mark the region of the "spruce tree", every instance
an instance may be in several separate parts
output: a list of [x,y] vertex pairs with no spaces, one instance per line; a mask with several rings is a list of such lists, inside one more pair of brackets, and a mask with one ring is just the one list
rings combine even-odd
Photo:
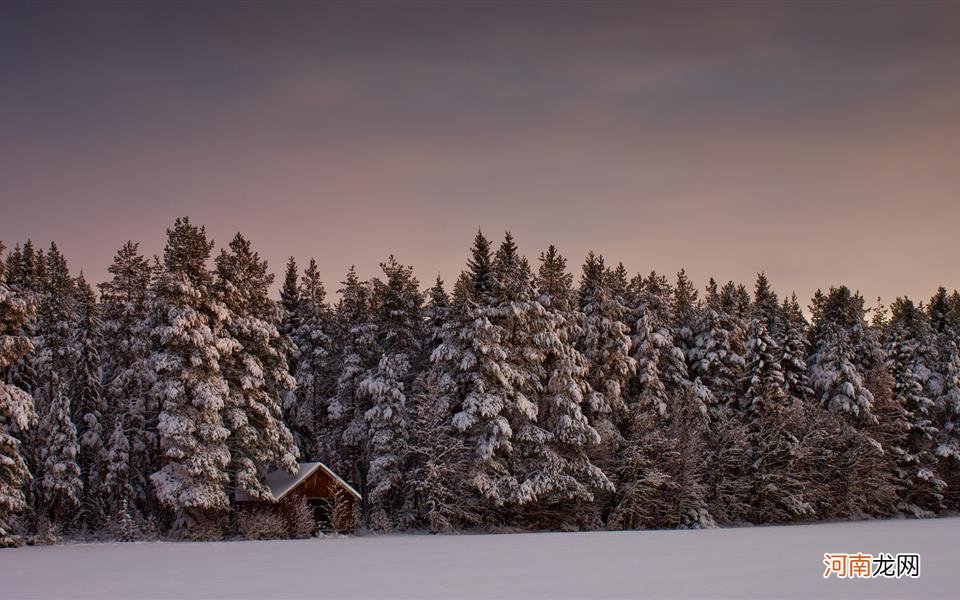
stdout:
[[327,402],[333,392],[334,378],[333,374],[334,342],[335,329],[331,310],[326,301],[326,293],[315,259],[311,259],[302,276],[299,291],[299,300],[292,322],[296,327],[292,335],[293,351],[292,362],[296,367],[294,373],[297,384],[296,390],[287,394],[284,404],[285,420],[293,432],[302,456],[331,460],[328,455],[321,456],[318,440],[327,427]]
[[280,309],[268,296],[273,279],[266,264],[252,248],[248,240],[238,233],[216,259],[216,279],[214,286],[219,300],[230,314],[225,331],[240,348],[220,362],[220,367],[229,389],[223,420],[230,433],[227,443],[231,454],[229,469],[234,488],[257,498],[270,498],[270,493],[263,481],[267,471],[281,469],[295,475],[299,453],[292,435],[282,420],[282,397],[296,386],[287,366],[288,342],[279,332]]
[[587,255],[580,281],[579,299],[582,316],[582,333],[577,347],[587,360],[589,370],[587,382],[592,391],[585,400],[584,411],[590,421],[602,435],[609,438],[612,431],[602,421],[610,422],[626,414],[625,396],[628,382],[636,370],[636,362],[631,356],[631,340],[628,327],[623,322],[629,310],[610,290],[602,256],[596,256],[592,252]]
[[[30,394],[0,377],[0,547],[18,546],[21,542],[14,523],[14,518],[28,507],[25,492],[31,478],[22,450],[21,435],[36,423],[33,399]],[[33,345],[28,337],[22,335],[21,331],[35,307],[31,299],[23,297],[5,284],[4,272],[0,272],[0,374],[22,359],[33,350]]]
[[707,289],[705,306],[697,313],[693,326],[693,343],[687,354],[687,362],[690,376],[698,379],[711,390],[716,401],[722,405],[728,405],[736,401],[741,373],[745,366],[743,346],[739,336],[739,328],[732,316],[725,312],[721,304],[716,282],[711,278]]
[[83,488],[80,467],[78,463],[80,450],[76,428],[71,418],[71,404],[64,384],[53,382],[53,399],[39,425],[39,437],[42,441],[39,454],[42,477],[40,481],[44,507],[53,522],[63,525],[71,524],[81,503]]
[[[114,425],[105,460],[107,472],[118,467],[111,467],[111,444],[118,443],[117,425],[129,448],[123,455],[129,466],[122,467],[129,473],[129,485],[108,486],[105,479],[101,493],[113,515],[124,502],[131,511],[142,513],[152,509],[152,492],[147,478],[158,466],[156,425],[159,412],[157,402],[148,394],[156,375],[147,360],[151,347],[149,309],[153,270],[149,262],[139,253],[139,244],[128,240],[118,251],[108,269],[112,279],[100,285],[102,308],[102,352],[103,394],[106,407],[106,422]],[[122,492],[130,496],[117,496]]]
[[517,489],[518,482],[506,463],[513,449],[512,442],[514,432],[510,425],[509,416],[514,380],[508,373],[509,350],[505,340],[507,333],[501,324],[496,306],[496,286],[489,241],[479,232],[474,241],[466,274],[461,279],[460,293],[442,333],[442,341],[432,353],[431,359],[444,374],[443,386],[452,400],[452,423],[476,454],[469,478],[473,488],[495,507],[505,504]]
[[939,433],[933,420],[935,403],[926,396],[926,391],[921,379],[926,368],[924,364],[924,350],[931,341],[922,337],[927,329],[915,321],[926,318],[908,299],[898,298],[892,307],[892,315],[886,329],[886,368],[892,377],[892,399],[903,408],[907,428],[896,442],[905,452],[900,455],[900,482],[901,510],[918,516],[929,515],[942,509],[943,491],[946,485],[937,472],[937,460],[934,449]]
[[341,298],[336,311],[338,326],[335,343],[339,351],[336,361],[337,373],[335,389],[327,404],[328,427],[319,432],[321,453],[336,471],[346,474],[347,478],[360,488],[360,493],[366,496],[367,447],[369,435],[365,414],[373,404],[358,391],[360,383],[377,363],[377,324],[372,318],[373,309],[371,284],[360,281],[352,265],[340,290]]
[[380,266],[387,280],[376,285],[376,313],[373,317],[377,323],[380,359],[377,368],[369,372],[360,383],[358,392],[373,404],[364,415],[369,431],[367,454],[370,462],[367,483],[369,490],[368,502],[371,508],[370,524],[380,530],[390,530],[395,524],[395,517],[404,503],[404,490],[403,481],[408,461],[408,427],[409,419],[407,396],[413,377],[423,363],[424,318],[422,312],[423,299],[411,267],[400,264],[391,256]]
[[76,425],[80,448],[79,463],[84,490],[84,513],[89,522],[95,523],[102,517],[100,505],[101,456],[105,443],[104,420],[106,408],[102,392],[102,378],[100,352],[102,346],[100,309],[93,291],[81,273],[76,282],[75,306],[78,319],[75,332],[75,342],[77,356],[72,385],[72,419]]
[[224,306],[213,298],[211,291],[212,278],[206,266],[213,243],[207,239],[205,229],[194,225],[186,218],[179,218],[167,232],[168,240],[164,251],[163,270],[154,285],[151,304],[151,331],[152,351],[148,360],[157,375],[150,394],[160,407],[158,430],[162,467],[151,476],[159,502],[174,514],[173,535],[191,538],[217,537],[217,517],[228,509],[227,487],[229,480],[227,470],[231,456],[227,442],[230,432],[223,424],[222,413],[228,402],[229,388],[220,367],[239,347],[226,331],[229,314]]

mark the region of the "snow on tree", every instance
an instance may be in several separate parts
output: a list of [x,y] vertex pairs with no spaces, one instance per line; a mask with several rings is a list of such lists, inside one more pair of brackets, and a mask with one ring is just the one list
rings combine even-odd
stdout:
[[609,437],[611,430],[598,422],[614,419],[625,414],[627,385],[636,370],[636,362],[631,356],[631,340],[628,327],[623,322],[630,310],[610,291],[602,256],[596,256],[592,252],[587,255],[580,281],[579,296],[580,309],[582,313],[582,332],[577,346],[587,361],[589,369],[587,383],[593,392],[587,396],[583,411],[602,436]]
[[102,393],[102,379],[100,349],[102,345],[100,308],[97,304],[95,294],[81,273],[76,282],[75,294],[75,308],[78,320],[75,329],[77,358],[72,381],[72,418],[77,430],[80,446],[79,464],[85,493],[83,509],[87,518],[95,521],[101,518],[99,496],[101,472],[100,458],[105,443],[103,426],[106,407]]
[[859,295],[852,295],[847,287],[832,288],[827,296],[818,292],[812,307],[814,323],[810,333],[812,340],[812,354],[808,360],[811,386],[820,405],[832,411],[848,415],[863,423],[876,422],[871,410],[872,394],[864,384],[864,366],[874,353],[868,346],[869,341],[865,334],[866,326],[864,319],[863,300]]
[[[33,399],[30,394],[0,377],[0,547],[18,546],[22,541],[15,530],[13,518],[27,508],[25,492],[31,476],[21,450],[21,441],[16,436],[32,427],[36,422]],[[33,345],[28,337],[21,335],[21,331],[35,307],[32,301],[16,293],[4,283],[4,273],[0,269],[0,374],[33,350]],[[0,243],[0,256],[4,250]]]
[[497,305],[498,284],[495,280],[489,242],[479,231],[475,239],[463,288],[464,297],[453,308],[442,334],[442,341],[432,353],[431,360],[445,371],[451,396],[454,400],[452,423],[477,453],[470,477],[471,483],[486,500],[495,506],[503,505],[513,497],[519,486],[516,476],[510,469],[508,460],[513,448],[514,431],[509,418],[517,413],[514,392],[516,377],[512,371],[510,349],[507,345],[507,337]]
[[66,385],[56,381],[52,384],[54,392],[52,402],[40,422],[38,432],[41,442],[39,455],[42,475],[40,482],[44,506],[52,521],[61,524],[69,524],[75,516],[75,512],[80,506],[83,489],[80,467],[78,461],[80,450],[76,428],[71,418],[71,404],[65,389]]
[[672,332],[675,343],[685,355],[690,350],[694,343],[694,336],[692,328],[698,308],[698,293],[694,285],[686,275],[685,270],[681,269],[677,276],[677,282],[673,289],[673,295],[671,308],[672,326]]
[[929,515],[942,508],[943,490],[946,485],[937,472],[937,459],[933,448],[940,434],[933,421],[934,402],[926,396],[926,391],[921,379],[926,371],[922,350],[930,340],[915,336],[924,334],[926,329],[917,325],[916,320],[926,318],[908,299],[898,298],[892,308],[892,315],[886,329],[886,368],[893,380],[892,397],[903,409],[907,427],[901,438],[896,441],[902,449],[900,478],[901,510],[919,516]]
[[371,509],[369,521],[374,528],[385,531],[394,528],[393,517],[405,502],[403,480],[408,460],[408,411],[406,394],[412,379],[412,374],[418,372],[423,361],[424,320],[422,308],[423,300],[412,267],[399,264],[391,255],[381,266],[387,281],[375,283],[375,312],[372,316],[376,323],[381,358],[376,370],[370,370],[360,384],[357,392],[372,404],[364,416],[369,429],[367,455],[369,459],[367,482],[369,493],[367,500]]
[[133,475],[131,467],[131,450],[128,438],[124,430],[122,418],[118,416],[111,434],[107,441],[103,454],[103,472],[101,488],[106,499],[107,514],[114,515],[121,511],[128,508],[130,500],[136,494],[133,482]]
[[216,259],[215,293],[230,315],[225,331],[240,348],[220,362],[220,367],[229,389],[227,401],[222,414],[224,423],[231,432],[227,442],[231,455],[229,469],[234,489],[243,491],[256,498],[270,498],[270,490],[262,483],[269,470],[282,469],[292,474],[296,473],[299,454],[292,435],[282,419],[282,397],[296,386],[287,365],[288,343],[280,334],[276,326],[280,319],[280,309],[269,297],[269,288],[273,280],[267,265],[252,248],[248,240],[238,233]]
[[807,342],[806,333],[807,323],[795,294],[789,299],[785,298],[781,307],[782,320],[782,342],[780,364],[784,377],[784,389],[789,396],[803,400],[813,395],[809,383],[806,358],[807,354]]
[[351,266],[340,290],[341,298],[336,311],[339,326],[336,336],[335,346],[340,350],[336,360],[338,371],[334,392],[327,404],[328,426],[321,432],[318,444],[325,461],[359,487],[362,495],[366,496],[366,475],[367,463],[365,455],[368,438],[368,433],[365,415],[371,406],[369,400],[358,393],[358,387],[368,371],[377,364],[377,325],[372,319],[372,286],[358,279],[355,269]]
[[[118,511],[121,502],[126,501],[128,509],[142,513],[150,508],[152,494],[147,476],[158,468],[156,425],[159,409],[149,393],[155,374],[146,360],[150,351],[149,305],[151,281],[153,270],[150,264],[139,252],[138,244],[128,240],[118,251],[108,269],[112,279],[100,285],[102,310],[101,360],[102,364],[104,402],[107,408],[106,422],[121,422],[128,446],[130,496],[120,497],[115,495],[120,489],[127,491],[128,487],[106,486],[100,491],[113,515]],[[108,447],[105,468],[110,469]],[[117,442],[112,437],[107,445]]]
[[443,325],[447,318],[450,308],[451,300],[444,288],[444,283],[440,276],[438,275],[434,285],[427,293],[427,305],[425,311],[425,318],[427,322],[427,328],[428,344],[433,347],[440,342],[442,334]]
[[704,444],[709,423],[710,392],[696,380],[675,393],[667,415],[662,415],[651,405],[635,404],[631,406],[631,415],[620,460],[616,466],[617,491],[608,524],[613,529],[667,528],[709,528],[717,525],[709,507],[709,491],[704,484],[708,467],[708,453]]
[[750,308],[751,317],[760,321],[770,336],[778,345],[782,344],[782,319],[778,297],[772,289],[768,279],[762,271],[758,276],[755,285],[753,298]]
[[365,414],[369,429],[369,446],[370,463],[367,477],[368,493],[367,502],[370,507],[369,521],[372,527],[381,531],[390,531],[394,526],[392,516],[403,502],[403,482],[407,448],[408,424],[405,389],[403,381],[407,376],[410,366],[406,354],[401,352],[389,352],[383,355],[375,372],[370,374],[360,382],[357,392],[371,399],[373,405]]
[[635,384],[635,401],[653,409],[660,417],[667,418],[670,410],[670,397],[684,389],[688,375],[683,350],[676,345],[671,326],[672,317],[669,299],[671,291],[665,279],[652,272],[646,280],[640,300],[639,314],[633,338],[634,358],[637,365]]
[[541,339],[547,343],[543,368],[542,397],[538,414],[539,425],[553,436],[548,445],[539,450],[544,453],[542,461],[550,467],[548,487],[553,495],[567,501],[592,502],[596,491],[613,491],[613,485],[607,476],[590,458],[590,450],[600,444],[600,435],[583,412],[594,391],[588,380],[590,369],[589,361],[575,346],[582,334],[583,327],[573,286],[573,276],[567,272],[567,262],[552,245],[541,256],[536,282],[539,294],[538,301],[545,310],[549,328],[541,333]]
[[77,315],[74,302],[76,285],[69,272],[66,259],[60,252],[55,243],[51,243],[48,253],[42,260],[43,273],[40,277],[40,298],[38,310],[36,365],[38,387],[34,393],[39,413],[43,416],[54,401],[57,393],[57,385],[68,385],[78,357],[78,350],[75,344]]
[[405,503],[397,519],[401,527],[424,525],[432,532],[448,532],[479,524],[481,509],[478,496],[470,482],[470,475],[475,463],[475,452],[452,423],[449,374],[445,373],[442,363],[429,368],[416,380],[412,398],[412,416],[409,430],[417,434],[409,437],[407,449],[411,464],[405,482]]
[[206,266],[213,243],[208,241],[204,227],[196,227],[186,218],[178,218],[169,233],[163,263],[164,270],[155,283],[151,305],[151,338],[153,346],[149,361],[157,376],[150,393],[161,409],[157,428],[162,456],[160,470],[150,475],[160,504],[174,513],[173,535],[190,538],[216,536],[210,529],[218,514],[228,509],[226,489],[229,479],[227,471],[231,456],[227,442],[230,432],[223,424],[222,413],[228,401],[229,389],[220,367],[239,347],[226,331],[229,312],[211,293],[211,276]]
[[297,385],[296,389],[286,395],[284,401],[285,421],[293,432],[302,455],[314,457],[319,455],[318,442],[319,435],[326,429],[327,415],[326,403],[334,389],[333,365],[334,331],[333,315],[326,301],[326,292],[315,260],[311,259],[301,279],[295,312],[292,316],[292,324],[296,327],[291,337],[293,344],[292,364],[296,365],[294,374]]
[[798,460],[802,451],[801,442],[806,426],[802,405],[787,389],[782,367],[782,353],[776,341],[768,331],[765,323],[769,321],[762,311],[756,310],[749,326],[747,346],[747,363],[743,404],[744,425],[752,451],[750,475],[754,519],[759,522],[784,522],[814,515],[813,504],[805,497],[805,483],[799,468]]
[[712,391],[714,397],[719,404],[726,405],[736,402],[741,373],[745,365],[739,324],[735,322],[734,318],[723,310],[716,282],[711,278],[707,289],[705,306],[694,316],[692,346],[687,353],[690,377],[697,378]]
[[[297,264],[292,255],[288,260],[280,293],[281,324],[279,328],[281,335],[289,338],[293,336],[299,324],[297,318],[300,313],[301,298]],[[292,369],[295,370],[295,365],[291,364]]]

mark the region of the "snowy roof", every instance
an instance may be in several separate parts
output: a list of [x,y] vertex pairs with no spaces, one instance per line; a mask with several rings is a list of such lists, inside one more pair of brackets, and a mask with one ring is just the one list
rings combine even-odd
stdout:
[[[299,463],[297,475],[292,475],[284,470],[270,471],[265,478],[265,484],[272,494],[274,502],[279,501],[293,490],[302,482],[309,477],[319,469],[325,471],[330,477],[358,500],[362,499],[361,495],[341,478],[321,462],[312,462],[308,463]],[[236,493],[237,501],[251,501],[256,499],[242,491]]]

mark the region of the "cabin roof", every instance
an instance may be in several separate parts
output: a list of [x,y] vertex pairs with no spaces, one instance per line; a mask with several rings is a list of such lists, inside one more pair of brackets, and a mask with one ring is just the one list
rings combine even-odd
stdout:
[[[265,485],[270,490],[274,502],[279,501],[295,489],[318,470],[323,470],[338,484],[359,501],[362,496],[334,472],[321,462],[310,462],[308,463],[299,463],[297,475],[293,475],[283,470],[270,471],[265,478]],[[236,494],[237,501],[255,501],[256,499],[241,491]]]

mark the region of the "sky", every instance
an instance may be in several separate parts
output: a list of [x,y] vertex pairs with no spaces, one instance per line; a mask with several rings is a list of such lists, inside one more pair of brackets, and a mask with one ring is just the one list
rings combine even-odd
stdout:
[[477,228],[497,241],[509,229],[530,259],[554,242],[577,272],[589,249],[634,271],[674,273],[682,267],[701,287],[710,276],[750,283],[762,269],[781,293],[796,291],[805,302],[816,289],[846,283],[868,297],[928,299],[937,286],[960,287],[957,232],[960,216],[960,2],[768,3],[250,3],[0,3],[0,238],[10,246],[29,237],[43,246],[55,239],[76,269],[101,282],[114,252],[130,238],[148,255],[161,252],[166,228],[181,214],[203,224],[220,247],[241,230],[279,274],[287,257],[318,259],[328,290],[335,290],[351,263],[367,278],[389,254],[414,267],[425,288],[439,273],[450,286],[463,266]]

